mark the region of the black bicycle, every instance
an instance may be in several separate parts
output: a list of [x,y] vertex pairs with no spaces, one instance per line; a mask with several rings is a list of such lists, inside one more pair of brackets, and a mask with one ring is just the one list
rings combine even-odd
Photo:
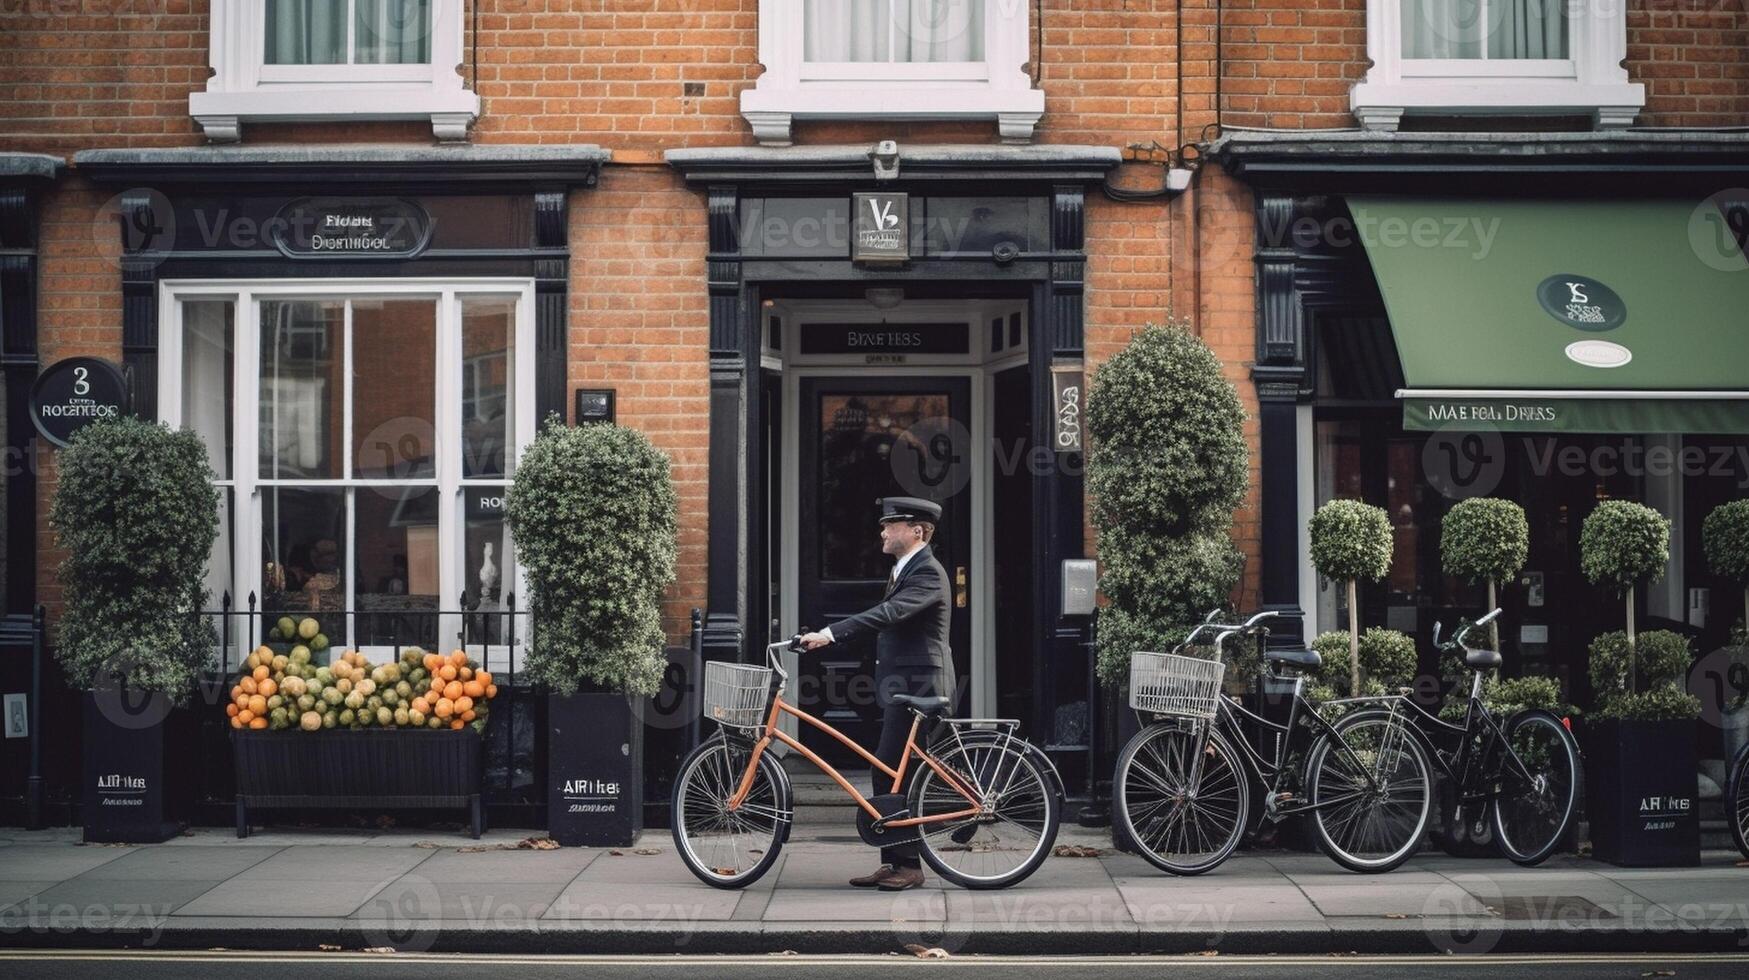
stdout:
[[1749,745],[1745,745],[1738,753],[1732,765],[1726,797],[1732,831],[1735,843],[1746,859],[1749,859]]
[[1449,641],[1441,645],[1439,624],[1435,624],[1434,645],[1442,650],[1460,654],[1473,674],[1463,726],[1447,724],[1405,695],[1347,699],[1333,703],[1352,707],[1335,725],[1337,731],[1371,727],[1386,739],[1405,738],[1418,744],[1452,783],[1457,796],[1454,819],[1490,823],[1497,848],[1513,862],[1528,866],[1540,863],[1556,850],[1572,825],[1582,790],[1583,772],[1579,749],[1564,720],[1543,709],[1523,709],[1502,721],[1482,700],[1483,677],[1501,666],[1502,658],[1497,651],[1469,648],[1463,641],[1473,629],[1491,622],[1502,613],[1497,608],[1473,623],[1462,622]]
[[[1264,789],[1265,817],[1275,820],[1302,813],[1310,814],[1321,849],[1341,866],[1357,872],[1377,873],[1394,869],[1415,852],[1430,816],[1432,796],[1431,768],[1420,743],[1386,720],[1333,727],[1303,695],[1304,673],[1322,665],[1315,650],[1268,650],[1263,622],[1277,614],[1265,611],[1234,627],[1205,621],[1170,654],[1138,653],[1131,655],[1131,706],[1152,721],[1120,753],[1114,777],[1114,816],[1144,859],[1173,875],[1196,875],[1214,869],[1230,856],[1248,826],[1253,785]],[[1255,637],[1262,651],[1264,681],[1292,690],[1288,719],[1280,724],[1258,716],[1219,691],[1225,669],[1220,657],[1226,641],[1237,636]],[[1205,631],[1214,631],[1215,660],[1182,655]],[[1304,753],[1303,769],[1290,765]],[[1255,746],[1269,743],[1268,754]]]

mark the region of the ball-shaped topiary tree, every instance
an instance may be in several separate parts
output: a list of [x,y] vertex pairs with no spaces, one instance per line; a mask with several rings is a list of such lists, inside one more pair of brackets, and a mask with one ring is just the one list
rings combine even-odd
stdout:
[[526,667],[534,679],[562,695],[574,694],[582,683],[647,696],[658,691],[665,660],[660,608],[663,592],[675,577],[677,504],[668,458],[639,431],[605,423],[567,427],[555,415],[520,457],[505,506],[519,560],[527,572],[534,633]]
[[1669,557],[1670,523],[1661,513],[1643,504],[1620,500],[1608,500],[1600,503],[1583,522],[1581,532],[1581,570],[1592,583],[1610,586],[1625,596],[1627,642],[1631,657],[1636,643],[1635,616],[1635,594],[1638,584],[1661,577]]
[[1319,573],[1330,579],[1346,582],[1348,600],[1351,683],[1350,690],[1361,690],[1359,645],[1360,641],[1357,580],[1378,581],[1388,572],[1393,550],[1393,534],[1388,516],[1383,509],[1354,500],[1336,499],[1326,503],[1315,512],[1310,522],[1312,562]]
[[[1470,582],[1485,581],[1487,588],[1487,607],[1490,611],[1497,606],[1497,583],[1513,578],[1522,569],[1528,556],[1529,530],[1525,512],[1518,503],[1498,498],[1476,497],[1459,501],[1442,520],[1441,554],[1445,572]],[[1499,649],[1498,623],[1490,623],[1490,639],[1494,649]]]
[[1705,519],[1702,526],[1702,545],[1713,573],[1738,584],[1743,590],[1745,627],[1749,630],[1749,499],[1730,501],[1714,509]]
[[80,430],[58,456],[58,479],[48,517],[58,546],[66,555],[57,569],[63,597],[55,653],[73,687],[87,689],[116,680],[130,690],[158,694],[180,704],[196,689],[200,671],[210,663],[217,642],[211,621],[203,615],[208,597],[203,575],[218,531],[218,493],[200,436],[131,417],[96,422]]
[[1087,402],[1087,429],[1090,441],[1087,477],[1101,569],[1101,590],[1111,604],[1102,612],[1099,639],[1099,676],[1114,687],[1127,677],[1129,654],[1137,650],[1165,650],[1210,608],[1225,604],[1242,571],[1242,559],[1231,540],[1232,512],[1244,501],[1248,470],[1244,407],[1216,356],[1180,322],[1169,320],[1165,326],[1147,326],[1096,372]]

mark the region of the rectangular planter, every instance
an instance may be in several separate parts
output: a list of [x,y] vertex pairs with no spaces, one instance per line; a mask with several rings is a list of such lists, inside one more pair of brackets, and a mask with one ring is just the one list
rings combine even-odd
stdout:
[[176,737],[190,725],[192,716],[152,697],[136,703],[134,696],[112,690],[100,694],[86,693],[83,699],[81,820],[86,843],[158,843],[179,835],[183,827],[179,805],[185,801],[189,768],[181,758],[167,764],[167,758],[183,754],[188,740]]
[[550,695],[548,705],[548,835],[564,846],[630,846],[643,827],[643,725],[627,696],[619,693],[581,693],[569,696]]
[[249,807],[462,808],[469,812],[472,836],[478,838],[483,830],[481,738],[471,727],[459,730],[385,729],[302,731],[233,731],[238,837],[247,837]]
[[1589,787],[1589,816],[1594,857],[1617,865],[1650,867],[1698,865],[1700,860],[1695,720],[1651,721],[1621,720],[1592,722],[1586,725],[1586,781]]

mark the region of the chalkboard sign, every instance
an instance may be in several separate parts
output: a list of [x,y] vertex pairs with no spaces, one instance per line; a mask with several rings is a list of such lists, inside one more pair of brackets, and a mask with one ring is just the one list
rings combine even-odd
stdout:
[[49,366],[39,375],[32,392],[31,415],[38,432],[54,446],[65,447],[78,430],[96,421],[117,418],[128,412],[129,396],[125,381],[119,370],[108,362],[96,358],[78,357],[63,360]]

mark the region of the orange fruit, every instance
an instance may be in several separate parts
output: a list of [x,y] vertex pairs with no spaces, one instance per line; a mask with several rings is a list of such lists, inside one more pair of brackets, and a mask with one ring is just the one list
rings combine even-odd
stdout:
[[266,665],[256,666],[253,672],[252,676],[257,682],[269,678],[271,674],[271,668]]
[[464,652],[460,650],[455,650],[450,656],[450,663],[459,669],[466,664],[466,656]]
[[267,704],[266,697],[260,694],[255,694],[250,697],[248,708],[255,716],[261,716],[266,714],[267,710]]
[[472,698],[465,696],[453,700],[454,710],[459,714],[464,714],[470,712],[474,703]]
[[449,718],[454,712],[454,704],[449,698],[440,698],[435,704],[433,713],[440,718]]
[[435,671],[437,668],[439,659],[437,655],[432,653],[427,653],[422,659],[422,664],[428,672]]
[[230,692],[233,699],[244,693],[240,685],[234,685]]
[[476,713],[471,709],[462,713],[461,718],[462,722],[472,722],[476,717]]
[[496,684],[488,684],[486,688],[486,697],[488,700],[496,697],[498,692],[498,688]]
[[250,710],[246,708],[241,710],[237,716],[237,720],[243,724],[247,724],[255,718],[254,713]]
[[463,690],[461,682],[452,680],[446,684],[443,693],[443,697],[449,700],[454,701],[463,696]]
[[458,679],[465,681],[471,679],[474,675],[474,671],[471,667],[463,665],[458,670]]
[[452,720],[450,726],[451,730],[459,730],[463,728],[464,722],[458,718]]
[[474,679],[480,683],[483,687],[492,685],[493,681],[491,674],[484,670],[480,670],[475,673]]
[[480,698],[484,696],[484,686],[476,679],[467,681],[463,685],[463,694],[471,698]]
[[226,713],[228,717],[235,718],[241,710],[239,705],[234,702],[226,705]]
[[235,729],[240,729],[244,726],[240,719],[236,717],[232,717],[230,720],[231,727]]
[[266,718],[256,717],[250,721],[249,728],[253,730],[262,730],[267,728],[269,723]]
[[278,686],[272,678],[269,677],[258,682],[258,695],[271,697],[277,692]]
[[240,681],[239,686],[242,693],[250,695],[257,693],[257,687],[256,680],[252,677],[245,677]]
[[421,696],[413,699],[411,704],[411,708],[423,714],[430,714],[430,705],[428,701],[425,697]]
[[457,667],[452,663],[446,663],[441,666],[437,674],[441,678],[446,681],[452,681],[456,679],[458,675]]

